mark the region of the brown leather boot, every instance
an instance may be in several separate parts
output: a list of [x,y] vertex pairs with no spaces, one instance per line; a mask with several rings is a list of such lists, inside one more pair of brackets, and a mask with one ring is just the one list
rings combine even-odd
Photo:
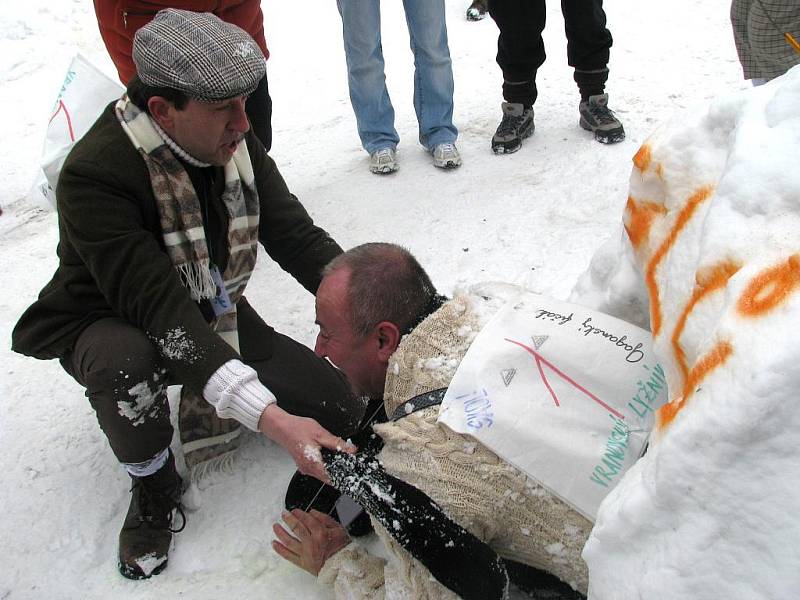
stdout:
[[[185,516],[180,502],[182,491],[182,481],[176,470],[173,456],[170,449],[168,460],[160,470],[150,476],[142,477],[132,477],[131,500],[125,520],[119,536],[118,565],[121,574],[128,579],[144,579],[160,573],[167,566],[167,559],[173,533],[181,532],[185,525]],[[181,518],[180,528],[172,528],[174,510]]]

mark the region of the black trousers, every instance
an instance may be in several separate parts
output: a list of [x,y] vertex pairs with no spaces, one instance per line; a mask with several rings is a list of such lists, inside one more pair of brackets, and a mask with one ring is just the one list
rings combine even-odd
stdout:
[[[546,56],[542,35],[546,19],[546,9],[545,0],[489,0],[489,12],[499,28],[497,62],[504,76],[503,94],[506,101],[532,105],[537,98],[536,73],[545,60]],[[567,39],[568,64],[576,69],[575,79],[582,92],[585,88],[589,95],[602,92],[607,76],[607,67],[612,37],[606,26],[606,16],[602,7],[602,0],[560,0]]]
[[[83,387],[114,453],[120,462],[135,463],[147,461],[170,444],[173,432],[169,417],[166,386],[180,384],[163,366],[156,347],[142,331],[120,318],[102,318],[89,326],[79,337],[72,352],[62,359],[62,365]],[[365,409],[364,402],[353,396],[345,377],[326,360],[318,357],[307,347],[277,332],[259,317],[246,301],[240,300],[238,306],[239,338],[242,360],[257,371],[260,381],[276,395],[280,407],[293,414],[313,418],[334,434],[347,438],[356,432]]]
[[264,146],[267,152],[271,150],[272,138],[271,118],[272,114],[272,101],[269,94],[267,77],[265,73],[264,78],[260,81],[258,86],[246,101],[245,110],[254,133]]

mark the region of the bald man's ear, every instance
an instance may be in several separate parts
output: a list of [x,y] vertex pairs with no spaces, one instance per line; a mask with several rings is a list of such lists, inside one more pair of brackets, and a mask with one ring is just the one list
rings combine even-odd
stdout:
[[378,343],[378,356],[383,361],[388,361],[389,357],[394,353],[400,343],[401,335],[399,328],[394,323],[387,321],[383,321],[377,325]]

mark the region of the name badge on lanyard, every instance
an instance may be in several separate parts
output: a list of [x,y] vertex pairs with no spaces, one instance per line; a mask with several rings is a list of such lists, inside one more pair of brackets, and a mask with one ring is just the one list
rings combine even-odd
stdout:
[[221,275],[216,265],[211,265],[210,270],[216,289],[216,295],[210,301],[214,313],[217,317],[230,311],[232,307],[232,304]]

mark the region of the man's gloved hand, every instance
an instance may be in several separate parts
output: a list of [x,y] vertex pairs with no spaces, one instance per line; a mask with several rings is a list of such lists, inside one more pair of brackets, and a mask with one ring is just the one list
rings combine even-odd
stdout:
[[353,445],[334,435],[321,426],[315,419],[291,415],[273,403],[264,410],[259,420],[258,429],[268,437],[279,444],[287,450],[295,461],[300,472],[314,477],[325,483],[329,483],[329,479],[324,466],[320,452],[321,447],[340,452],[354,453],[356,449]]
[[299,509],[295,509],[290,512],[283,512],[283,520],[290,529],[291,533],[277,523],[273,525],[273,530],[278,540],[272,541],[272,547],[280,556],[312,574],[316,576],[329,557],[351,542],[343,527],[328,515],[315,510],[308,513]]

